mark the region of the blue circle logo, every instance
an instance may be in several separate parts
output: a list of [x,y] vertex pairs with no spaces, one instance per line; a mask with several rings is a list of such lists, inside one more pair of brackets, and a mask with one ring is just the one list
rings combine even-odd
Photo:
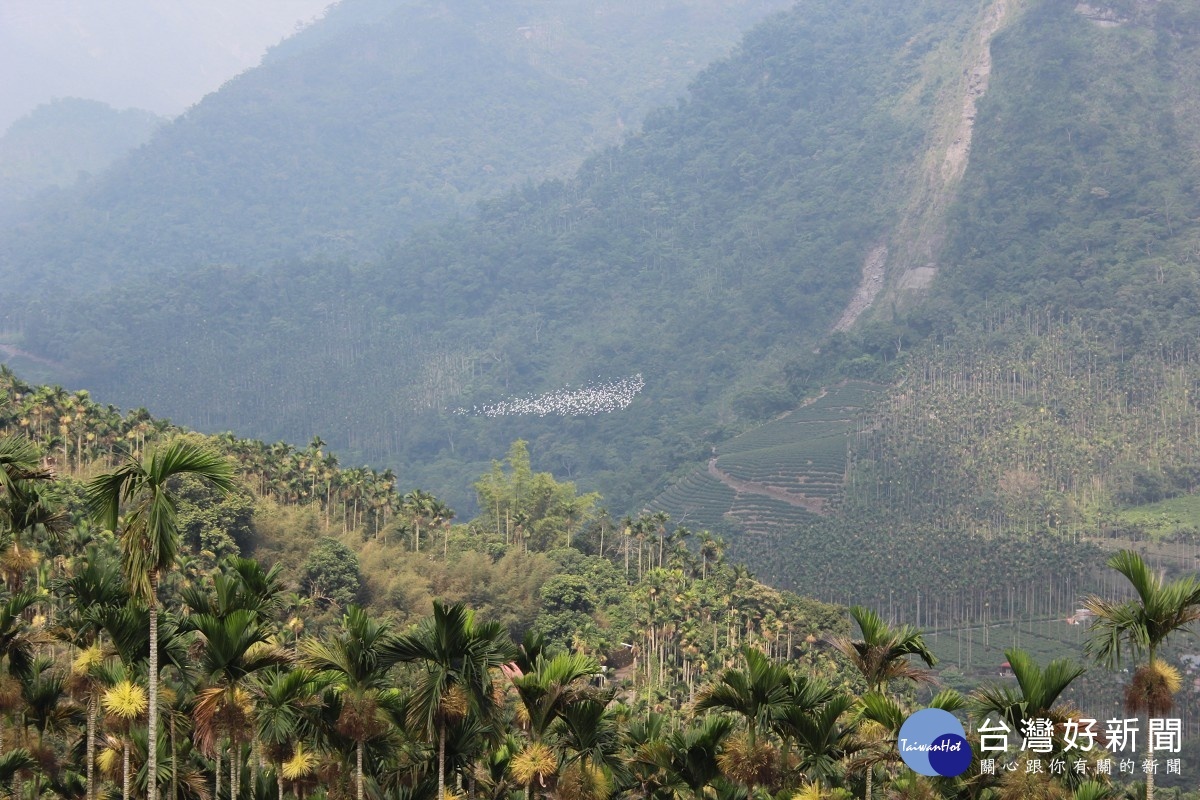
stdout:
[[900,755],[905,764],[919,774],[930,777],[953,777],[968,771],[972,758],[972,752],[961,723],[949,712],[939,709],[924,709],[916,712],[907,719],[900,729],[897,744]]

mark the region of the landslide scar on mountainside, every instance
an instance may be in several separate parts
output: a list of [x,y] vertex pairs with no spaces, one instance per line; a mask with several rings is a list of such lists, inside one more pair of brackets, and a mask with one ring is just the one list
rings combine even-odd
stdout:
[[833,331],[846,331],[873,305],[884,290],[893,297],[924,289],[932,282],[938,269],[935,255],[945,236],[945,212],[968,165],[978,99],[986,93],[992,68],[990,45],[993,38],[1015,15],[1021,0],[994,0],[987,4],[960,44],[947,56],[959,64],[958,80],[945,81],[932,115],[928,147],[906,182],[909,189],[898,223],[886,241],[874,243],[864,260],[861,279],[854,295],[833,327]]

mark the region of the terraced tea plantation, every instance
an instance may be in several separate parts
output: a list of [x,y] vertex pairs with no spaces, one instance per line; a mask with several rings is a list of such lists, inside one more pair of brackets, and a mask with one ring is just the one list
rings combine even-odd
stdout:
[[773,533],[804,523],[813,514],[827,513],[841,501],[847,466],[848,435],[854,420],[873,399],[879,387],[865,382],[853,381],[833,387],[801,408],[724,443],[705,469],[694,472],[663,493],[651,505],[651,509],[669,512],[674,520],[689,527],[764,534]]
[[698,471],[689,475],[662,494],[652,503],[651,510],[662,510],[669,513],[673,522],[695,530],[706,529],[713,531],[729,527],[732,521],[726,518],[737,498],[735,491],[704,471]]
[[836,502],[841,493],[845,477],[847,441],[845,431],[806,440],[802,449],[795,444],[780,445],[744,452],[737,452],[720,456],[715,465],[719,471],[733,479],[780,491],[794,496],[794,504],[818,512],[825,510],[825,506]]

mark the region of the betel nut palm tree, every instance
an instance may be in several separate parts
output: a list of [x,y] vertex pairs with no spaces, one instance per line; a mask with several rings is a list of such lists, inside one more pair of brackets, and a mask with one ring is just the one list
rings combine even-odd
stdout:
[[664,741],[664,746],[647,750],[668,775],[671,783],[689,789],[694,800],[704,800],[707,788],[721,776],[718,758],[723,743],[732,730],[735,723],[731,716],[706,716],[694,725],[671,732]]
[[[910,625],[892,627],[876,612],[861,606],[854,606],[848,611],[859,629],[861,638],[835,637],[830,640],[831,646],[846,657],[868,686],[864,702],[885,708],[894,705],[886,692],[892,681],[902,680],[925,684],[932,680],[932,673],[914,663],[912,656],[932,668],[936,663],[936,658],[928,648],[919,629]],[[865,797],[870,800],[873,787],[873,765],[867,761],[865,771]],[[897,717],[893,707],[886,716]],[[886,715],[873,714],[877,717]]]
[[1059,698],[1072,682],[1086,671],[1084,666],[1066,658],[1053,660],[1043,669],[1030,655],[1021,649],[1011,648],[1004,652],[1018,685],[1016,690],[1004,685],[985,685],[970,694],[972,709],[980,716],[994,714],[1013,730],[1020,729],[1022,721],[1037,718],[1048,718],[1057,724],[1067,722],[1071,709],[1058,704]]
[[203,749],[211,754],[217,745],[218,738],[223,732],[229,743],[231,797],[237,798],[239,788],[241,747],[253,733],[253,704],[249,689],[250,681],[257,673],[291,664],[290,654],[270,640],[270,627],[256,616],[255,611],[240,609],[221,617],[204,613],[191,615],[187,621],[189,628],[197,632],[199,649],[198,666],[210,685],[198,693],[193,712],[197,740],[204,743]]
[[[176,497],[172,489],[171,478],[189,473],[205,481],[221,494],[228,493],[234,486],[233,469],[228,459],[191,438],[177,437],[153,448],[142,459],[130,454],[115,471],[97,476],[86,486],[89,508],[99,525],[120,535],[123,570],[132,595],[147,604],[149,611],[148,738],[147,783],[149,800],[157,800],[158,652],[158,588],[161,576],[174,568],[179,547]],[[126,509],[123,521],[120,516],[122,506]]]
[[42,467],[39,451],[33,443],[20,436],[2,436],[0,440],[0,548],[5,551],[0,562],[0,570],[10,590],[17,591],[21,589],[25,573],[37,564],[38,558],[36,551],[22,548],[24,536],[40,528],[57,534],[67,527],[67,516],[55,501],[50,483],[53,477],[52,471]]
[[875,612],[860,606],[854,606],[848,611],[860,630],[861,638],[856,640],[844,636],[829,640],[832,646],[847,657],[866,682],[868,691],[885,691],[892,680],[907,680],[926,683],[930,678],[929,672],[916,666],[908,657],[915,656],[931,668],[937,660],[925,644],[922,632],[913,626],[905,625],[894,628],[889,625]]
[[[1017,648],[1010,648],[1004,652],[1017,682],[1017,689],[1007,685],[993,684],[981,686],[969,695],[969,704],[973,713],[981,720],[993,714],[1010,730],[1020,730],[1028,720],[1049,719],[1055,732],[1066,730],[1064,726],[1077,714],[1069,703],[1060,702],[1060,698],[1072,682],[1086,671],[1084,666],[1066,658],[1052,660],[1044,669],[1026,652]],[[1053,773],[1031,773],[1027,769],[1002,775],[997,788],[1000,798],[1013,797],[1025,798],[1045,794],[1064,793],[1068,787],[1080,783],[1073,771],[1056,778]],[[1050,746],[1055,754],[1067,745],[1055,733]],[[1051,750],[1037,751],[1043,755]]]
[[301,741],[317,726],[316,717],[322,704],[321,694],[333,680],[328,673],[316,673],[301,667],[292,669],[270,669],[259,674],[253,684],[251,690],[256,699],[255,733],[263,748],[263,753],[275,766],[278,800],[284,800],[284,763],[302,752]]
[[131,768],[131,727],[133,722],[144,715],[148,707],[147,693],[129,675],[123,664],[118,663],[106,666],[106,679],[112,683],[103,693],[101,703],[119,737],[122,759],[122,800],[130,800],[133,775]]
[[492,671],[513,660],[517,654],[502,626],[497,623],[479,623],[463,604],[444,605],[436,600],[433,605],[433,616],[422,621],[413,633],[401,636],[383,648],[390,659],[418,664],[420,668],[408,715],[410,724],[425,731],[432,738],[436,738],[438,749],[438,798],[445,797],[445,749],[448,723],[461,718],[471,711],[485,718],[491,714],[494,702]]
[[365,742],[379,733],[382,726],[379,713],[380,705],[396,694],[388,677],[389,670],[397,662],[390,647],[394,640],[388,625],[372,619],[365,610],[357,606],[349,606],[343,618],[341,630],[328,641],[306,640],[303,644],[302,663],[307,667],[332,679],[341,701],[341,709],[337,724],[339,731],[355,742],[356,760],[355,776],[357,799],[364,800],[363,751]]
[[765,742],[759,743],[759,736],[793,701],[793,679],[785,667],[770,660],[764,653],[747,645],[741,651],[746,663],[746,669],[726,668],[719,675],[716,681],[699,695],[695,703],[695,711],[721,710],[731,712],[745,719],[746,729],[744,738],[730,739],[726,744],[721,765],[725,774],[751,788],[769,780],[773,770],[774,750]]
[[437,499],[430,493],[419,489],[415,489],[405,494],[401,499],[402,508],[408,513],[413,529],[413,546],[414,552],[420,552],[421,522],[431,523],[437,514],[439,505]]
[[72,666],[72,679],[75,686],[85,696],[86,720],[86,752],[87,800],[94,800],[97,794],[94,778],[95,768],[96,725],[101,684],[97,671],[107,654],[101,643],[104,615],[121,607],[129,600],[119,565],[102,550],[94,545],[89,545],[78,571],[54,582],[53,590],[65,603],[65,615],[55,634],[58,638],[80,648]]
[[[1109,558],[1107,565],[1127,578],[1137,596],[1123,602],[1115,602],[1094,596],[1087,599],[1083,605],[1095,615],[1084,651],[1110,668],[1119,668],[1124,650],[1134,659],[1146,656],[1146,663],[1136,670],[1126,694],[1126,708],[1132,713],[1144,712],[1150,717],[1160,717],[1173,707],[1173,694],[1178,688],[1178,673],[1171,666],[1158,662],[1158,650],[1175,633],[1185,629],[1200,619],[1200,583],[1194,575],[1167,582],[1153,573],[1138,553],[1123,549]],[[1146,772],[1146,798],[1153,800],[1154,790],[1153,772]],[[1152,756],[1152,739],[1147,736],[1148,758]]]
[[[600,666],[594,658],[585,654],[563,652],[547,658],[541,635],[527,636],[516,661],[500,668],[510,680],[520,702],[518,718],[527,729],[530,741],[514,758],[512,766],[513,776],[524,786],[527,797],[535,779],[540,785],[557,770],[559,763],[557,755],[544,741],[552,726],[578,704],[608,696],[592,686],[590,680],[600,673]],[[579,771],[578,776],[586,780],[585,774]]]

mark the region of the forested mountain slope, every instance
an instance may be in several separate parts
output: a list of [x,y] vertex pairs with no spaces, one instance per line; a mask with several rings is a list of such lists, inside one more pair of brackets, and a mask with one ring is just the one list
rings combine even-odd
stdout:
[[[930,108],[944,82],[957,82],[957,72],[930,68],[972,25],[975,10],[933,0],[908,6],[806,3],[754,30],[732,58],[707,70],[693,85],[688,100],[656,114],[626,144],[590,159],[573,180],[533,186],[483,205],[478,219],[425,229],[377,264],[357,268],[330,262],[290,262],[253,276],[234,269],[195,270],[147,281],[74,306],[57,300],[23,321],[27,348],[66,365],[76,382],[123,403],[127,397],[189,424],[302,440],[320,429],[357,456],[423,470],[420,481],[451,492],[512,439],[526,437],[548,463],[600,485],[612,497],[643,497],[672,465],[706,452],[724,417],[769,414],[793,402],[788,392],[760,388],[780,379],[779,367],[820,340],[852,293],[864,258],[894,215],[892,194],[926,140]],[[640,375],[646,389],[621,413],[573,417],[483,416],[451,412],[595,380],[615,381]]]
[[939,309],[970,317],[983,303],[1036,304],[1086,319],[1116,345],[1131,348],[1179,347],[1195,341],[1200,237],[1200,8],[1185,2],[1126,3],[1076,8],[1064,3],[1037,3],[995,41],[992,89],[981,103],[971,161],[950,226],[944,259],[951,266],[938,286]]
[[5,220],[38,193],[51,188],[66,189],[81,178],[90,178],[146,141],[164,120],[149,112],[136,109],[117,110],[103,103],[75,98],[65,98],[44,104],[12,124],[0,137],[0,220]]
[[260,265],[282,258],[328,254],[372,255],[419,224],[464,211],[476,200],[525,181],[568,173],[590,152],[615,140],[655,105],[672,100],[703,65],[729,51],[744,29],[787,3],[783,0],[622,2],[599,8],[581,1],[465,4],[418,0],[403,3],[345,0],[263,63],[231,81],[176,120],[131,160],[78,195],[31,207],[0,236],[0,274],[11,288],[33,283],[70,289],[136,273],[219,264]]

